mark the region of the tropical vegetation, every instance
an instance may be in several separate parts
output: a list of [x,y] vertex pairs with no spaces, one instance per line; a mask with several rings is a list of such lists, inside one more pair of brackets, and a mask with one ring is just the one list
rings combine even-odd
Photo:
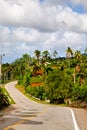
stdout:
[[[60,104],[64,103],[68,105],[76,106],[85,107],[87,106],[87,48],[85,49],[83,54],[78,50],[74,51],[71,47],[67,47],[66,52],[66,57],[58,57],[58,53],[55,49],[53,53],[54,54],[50,54],[48,50],[46,50],[42,52],[40,50],[36,50],[34,51],[35,57],[32,57],[28,54],[23,54],[23,56],[22,57],[17,59],[12,63],[11,64],[7,63],[2,65],[2,83],[5,83],[10,80],[18,80],[18,84],[24,87],[26,93],[39,99],[40,100],[45,100],[45,101],[49,100],[50,102],[51,103]],[[1,97],[1,93],[0,95]]]

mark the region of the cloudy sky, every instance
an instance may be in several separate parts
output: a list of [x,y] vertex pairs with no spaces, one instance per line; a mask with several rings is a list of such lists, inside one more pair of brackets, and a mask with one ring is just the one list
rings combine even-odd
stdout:
[[58,52],[59,56],[64,56],[65,54],[66,49],[69,45],[73,50],[80,50],[81,52],[85,52],[84,51],[87,46],[87,0],[0,0],[0,54],[6,53],[5,54],[3,58],[3,62],[11,62],[15,60],[17,58],[22,56],[22,54],[27,53],[33,56],[34,55],[34,51],[37,49],[41,51],[48,50],[51,54],[55,50]]

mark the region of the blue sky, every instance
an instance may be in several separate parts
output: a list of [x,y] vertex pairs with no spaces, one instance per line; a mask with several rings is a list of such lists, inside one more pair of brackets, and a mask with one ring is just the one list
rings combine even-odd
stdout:
[[6,53],[5,54],[3,58],[3,63],[9,62],[13,62],[15,59],[20,57],[25,53],[27,53],[33,56],[34,55],[34,51],[37,49],[41,51],[48,50],[51,54],[55,50],[58,52],[59,56],[65,56],[66,50],[66,49],[69,45],[74,51],[79,50],[83,53],[87,45],[87,0],[60,0],[10,0],[0,0],[0,54]]
[[78,13],[81,14],[87,13],[87,12],[83,5],[81,4],[77,4],[77,5],[70,3],[68,5],[73,11]]

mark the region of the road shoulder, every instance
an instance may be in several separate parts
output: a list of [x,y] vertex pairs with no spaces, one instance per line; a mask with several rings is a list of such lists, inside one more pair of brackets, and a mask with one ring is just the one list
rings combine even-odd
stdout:
[[81,130],[87,130],[87,109],[73,108],[76,118],[78,124]]

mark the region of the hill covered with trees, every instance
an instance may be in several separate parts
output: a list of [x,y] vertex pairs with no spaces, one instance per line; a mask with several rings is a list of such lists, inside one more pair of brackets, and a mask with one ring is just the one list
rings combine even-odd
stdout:
[[4,83],[10,80],[18,80],[18,84],[23,86],[26,92],[35,97],[40,99],[41,100],[49,100],[51,104],[52,103],[59,104],[65,103],[68,105],[83,107],[87,107],[87,47],[85,50],[83,55],[79,50],[78,50],[74,52],[71,47],[67,47],[66,53],[66,57],[59,57],[57,56],[57,52],[55,49],[52,55],[46,50],[42,52],[38,50],[35,50],[35,57],[31,57],[30,55],[26,54],[25,54],[20,58],[16,59],[13,63],[9,64],[3,64],[2,67],[2,83]]

